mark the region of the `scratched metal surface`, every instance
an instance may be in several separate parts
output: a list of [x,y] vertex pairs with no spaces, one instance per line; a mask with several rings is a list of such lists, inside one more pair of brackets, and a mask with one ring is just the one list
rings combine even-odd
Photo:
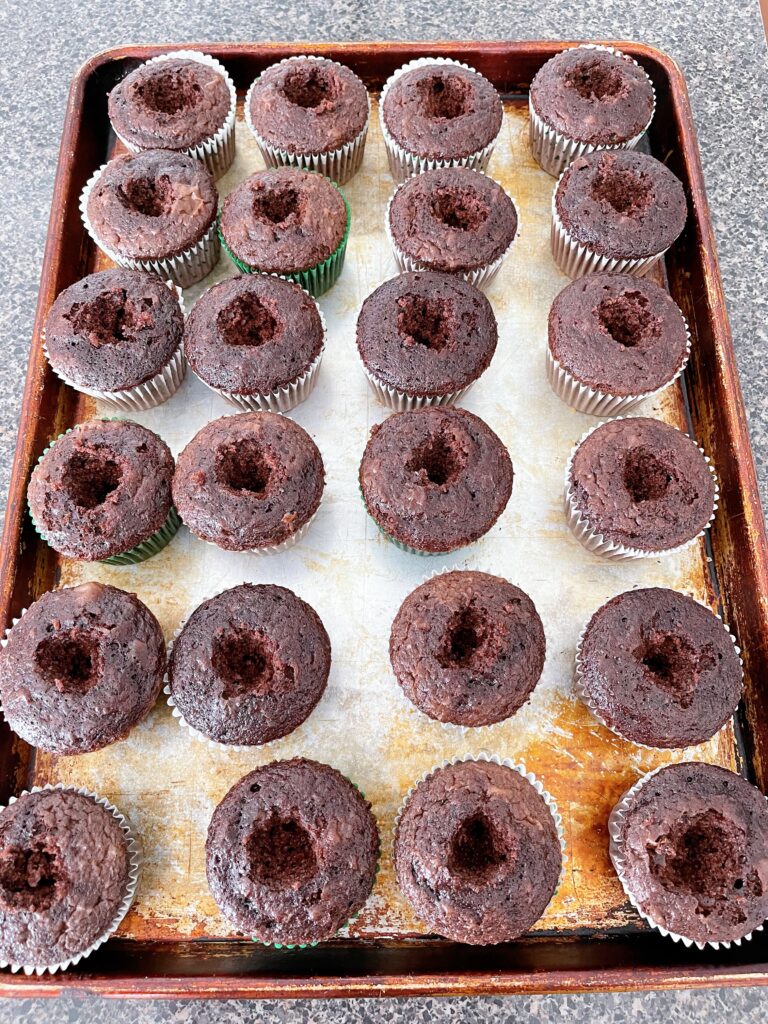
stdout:
[[[357,469],[370,426],[386,415],[370,396],[358,363],[355,345],[355,316],[366,295],[397,271],[383,234],[383,213],[392,188],[374,110],[363,169],[346,188],[354,218],[342,280],[320,300],[330,331],[318,388],[292,415],[315,437],[325,460],[328,482],[319,515],[299,547],[267,559],[220,551],[182,531],[163,553],[142,565],[124,568],[61,562],[61,584],[97,579],[134,591],[156,612],[168,637],[201,599],[242,581],[273,582],[290,587],[315,607],[330,633],[334,662],[327,692],[310,719],[290,736],[252,753],[224,753],[188,736],[163,703],[123,741],[97,753],[74,758],[37,757],[35,781],[61,781],[87,786],[106,795],[129,814],[144,841],[145,865],[138,897],[120,933],[140,938],[219,937],[233,934],[206,890],[204,836],[213,809],[231,785],[251,768],[275,758],[306,755],[334,765],[358,783],[372,802],[383,838],[382,865],[372,897],[349,931],[361,937],[414,935],[424,931],[398,892],[390,860],[393,816],[410,784],[432,766],[453,755],[484,750],[525,762],[550,790],[563,814],[568,852],[566,877],[537,930],[609,929],[638,923],[627,907],[607,857],[606,818],[617,797],[642,772],[684,753],[656,754],[623,742],[594,721],[572,694],[574,646],[584,621],[604,600],[634,585],[666,585],[708,600],[709,588],[703,544],[673,558],[621,565],[604,564],[585,552],[567,530],[561,508],[564,465],[572,445],[594,421],[569,409],[551,394],[544,372],[547,314],[552,298],[567,282],[552,263],[549,248],[549,211],[553,182],[531,159],[527,141],[527,111],[508,102],[503,131],[489,171],[518,202],[522,228],[519,242],[488,293],[501,328],[499,346],[491,367],[462,404],[485,418],[507,445],[515,466],[514,491],[506,513],[483,540],[457,555],[433,559],[404,554],[383,539],[362,506],[357,487]],[[533,596],[547,635],[547,665],[530,702],[510,721],[491,730],[461,732],[412,713],[391,676],[387,655],[389,626],[403,598],[435,568],[473,567],[504,575]],[[164,437],[176,455],[203,423],[234,410],[190,375],[180,391],[166,406],[135,417]],[[237,162],[219,185],[222,195],[263,164],[240,119]],[[683,754],[734,767],[734,744],[730,726],[715,739]],[[682,426],[682,403],[677,390],[643,410]],[[224,254],[215,274],[185,295],[189,305],[212,283],[236,272]],[[99,411],[86,399],[84,414]],[[93,269],[109,265],[99,255]]]

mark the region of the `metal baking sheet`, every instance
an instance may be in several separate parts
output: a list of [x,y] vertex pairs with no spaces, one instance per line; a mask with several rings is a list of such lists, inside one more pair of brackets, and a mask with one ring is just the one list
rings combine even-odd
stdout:
[[[148,719],[119,744],[75,759],[37,754],[35,780],[81,784],[105,794],[130,816],[144,842],[145,865],[138,896],[119,933],[127,937],[164,940],[233,935],[206,889],[204,847],[207,825],[216,804],[242,774],[272,759],[303,755],[333,764],[355,781],[371,800],[382,833],[382,860],[374,894],[348,932],[362,938],[411,936],[425,931],[397,890],[391,860],[391,823],[412,781],[451,755],[487,751],[524,762],[552,793],[563,815],[568,857],[564,882],[535,930],[564,933],[643,927],[626,902],[608,861],[606,823],[609,808],[641,771],[684,756],[735,766],[735,742],[730,725],[708,744],[677,753],[654,753],[623,742],[593,720],[571,691],[576,638],[588,617],[606,599],[632,586],[663,585],[712,601],[704,542],[675,557],[622,564],[599,561],[582,549],[566,527],[562,510],[563,470],[572,445],[595,421],[568,408],[551,393],[544,371],[547,315],[552,298],[568,282],[551,261],[549,245],[550,203],[554,181],[533,162],[527,140],[527,111],[520,101],[508,101],[501,137],[488,171],[518,202],[521,236],[488,293],[499,322],[499,346],[490,368],[461,404],[484,418],[508,446],[516,474],[509,508],[484,540],[455,555],[427,558],[402,553],[382,537],[361,503],[356,476],[370,426],[388,415],[369,393],[355,349],[355,317],[366,295],[397,271],[383,231],[384,209],[393,189],[374,106],[363,170],[345,187],[354,216],[346,263],[340,282],[319,301],[328,322],[328,344],[316,390],[292,415],[316,439],[325,460],[328,481],[319,514],[300,545],[277,556],[264,557],[220,551],[182,531],[163,553],[138,566],[117,568],[61,561],[61,585],[96,579],[136,592],[157,614],[169,639],[182,620],[206,597],[244,581],[280,583],[315,606],[332,638],[333,664],[327,692],[308,721],[287,738],[247,753],[228,753],[188,736],[161,700]],[[387,662],[389,626],[403,598],[431,572],[456,566],[502,574],[531,595],[543,619],[547,640],[546,669],[530,701],[513,719],[493,729],[464,731],[436,723],[409,710]],[[166,405],[134,418],[161,434],[176,455],[203,424],[235,411],[190,374],[179,393]],[[222,195],[263,164],[242,120],[237,121],[237,161],[219,185]],[[686,423],[678,387],[642,410],[682,427]],[[214,275],[185,294],[188,306],[212,283],[237,272],[224,253]],[[95,270],[109,264],[99,256]]]

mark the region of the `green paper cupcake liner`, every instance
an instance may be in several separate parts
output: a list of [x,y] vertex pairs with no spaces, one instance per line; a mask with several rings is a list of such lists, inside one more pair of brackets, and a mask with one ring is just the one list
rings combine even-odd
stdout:
[[[344,202],[347,217],[344,235],[336,250],[322,262],[307,270],[273,275],[296,282],[312,296],[317,297],[330,289],[337,281],[343,268],[351,226],[351,208],[343,191],[334,181],[330,183],[338,190]],[[221,229],[219,216],[217,227],[218,234],[222,247],[236,267],[245,274],[263,273],[273,273],[246,264],[233,253],[228,245]]]
[[416,548],[406,544],[396,539],[383,528],[371,514],[369,510],[361,487],[358,485],[359,494],[367,513],[376,526],[379,531],[389,542],[402,551],[427,558],[452,555],[463,550],[466,545],[446,551],[427,551]]

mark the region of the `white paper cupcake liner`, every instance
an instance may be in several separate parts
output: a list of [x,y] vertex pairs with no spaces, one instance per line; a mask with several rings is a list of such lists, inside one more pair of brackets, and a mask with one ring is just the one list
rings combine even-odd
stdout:
[[304,373],[288,384],[262,394],[250,394],[230,392],[213,386],[200,378],[204,384],[237,408],[249,412],[262,412],[285,413],[290,411],[309,397],[315,387],[326,345],[327,333],[326,321],[317,301],[306,289],[301,288],[313,303],[320,318],[322,333],[321,347],[319,353]]
[[665,255],[669,247],[651,256],[636,258],[619,258],[603,256],[575,240],[564,226],[557,210],[556,197],[563,175],[561,175],[552,197],[551,247],[553,258],[559,269],[571,278],[576,279],[590,273],[623,273],[635,276],[642,276]]
[[764,924],[760,925],[740,938],[733,940],[700,942],[670,931],[659,924],[641,908],[626,879],[625,872],[626,861],[623,853],[622,830],[623,820],[637,795],[645,784],[667,765],[661,765],[643,776],[625,793],[613,809],[608,819],[609,847],[609,854],[617,875],[628,900],[637,913],[654,929],[664,936],[689,948],[695,945],[700,951],[706,948],[719,949],[728,949],[750,940],[755,933],[763,930]]
[[533,772],[528,771],[523,763],[516,763],[497,754],[491,754],[486,751],[481,751],[477,754],[457,755],[432,767],[411,785],[402,801],[393,823],[391,841],[394,846],[401,818],[410,800],[419,786],[437,771],[449,766],[467,762],[481,762],[492,763],[512,769],[524,778],[544,801],[552,817],[560,845],[562,861],[560,875],[550,900],[554,899],[562,883],[568,858],[562,817],[554,800]]
[[[582,628],[577,642],[574,669],[574,692],[598,722],[615,735],[637,747],[658,753],[661,750],[682,750],[699,744],[687,744],[681,747],[659,747],[643,743],[626,736],[615,726],[607,722],[589,694],[585,689],[581,667],[581,655],[584,639],[589,625],[593,618],[608,602],[606,601],[592,614]],[[741,655],[741,649],[738,644],[735,635],[731,633],[719,614],[715,613],[705,602],[693,598],[699,604],[717,617],[732,642],[741,668],[742,680],[744,673],[744,664]],[[727,729],[736,710],[735,707],[728,719],[709,739],[710,740]],[[708,742],[708,740],[703,740],[699,742]]]
[[686,337],[686,344],[684,356],[678,368],[666,383],[653,390],[629,396],[617,396],[600,391],[578,381],[552,354],[548,344],[546,351],[546,368],[548,381],[556,395],[564,402],[579,412],[595,416],[609,417],[622,415],[632,410],[647,399],[655,397],[679,379],[687,365],[691,350],[691,337],[687,322],[684,317]]
[[[35,974],[40,976],[47,972],[51,974],[68,969],[89,956],[109,939],[116,930],[128,912],[135,897],[141,866],[141,851],[139,841],[127,817],[105,798],[98,795],[85,788],[70,786],[59,783],[33,787],[9,798],[7,807],[30,794],[52,790],[74,792],[89,798],[111,813],[118,822],[125,838],[129,860],[129,867],[125,895],[111,922],[101,935],[86,949],[65,960],[51,965],[21,964],[0,959],[0,968],[10,967],[13,974],[22,971],[28,976]],[[6,807],[0,807],[1,812]]]
[[460,400],[473,387],[474,381],[462,389],[442,395],[413,395],[380,383],[364,365],[363,371],[372,391],[380,403],[390,409],[399,412],[410,411],[426,407],[451,406]]
[[[568,137],[546,124],[535,110],[529,92],[530,134],[530,144],[534,157],[544,171],[557,178],[575,158],[592,152],[622,149],[629,150],[634,149],[646,133],[654,117],[656,106],[656,94],[650,78],[645,74],[653,95],[653,106],[649,120],[641,132],[625,142],[610,144],[591,144]],[[621,57],[640,68],[638,62],[614,47],[597,44],[585,44],[576,48],[602,50]],[[543,67],[556,58],[552,57]]]
[[431,66],[451,66],[461,68],[479,75],[480,73],[470,66],[450,58],[435,57],[414,59],[396,70],[385,83],[380,96],[379,107],[379,119],[381,130],[387,153],[390,172],[396,182],[402,182],[414,175],[431,169],[462,166],[485,172],[501,131],[483,148],[461,158],[447,159],[430,159],[408,152],[393,139],[385,123],[384,112],[384,105],[387,94],[395,80],[403,74],[417,68]]
[[91,239],[104,254],[118,266],[155,274],[185,289],[205,278],[212,271],[219,259],[220,249],[217,218],[215,218],[201,239],[192,246],[178,254],[160,259],[139,259],[118,254],[106,246],[98,237],[88,216],[87,207],[90,194],[97,181],[109,164],[103,164],[89,179],[80,197],[79,206],[83,225]]
[[[224,78],[230,95],[230,106],[224,122],[216,133],[198,144],[180,151],[202,162],[215,179],[222,177],[233,163],[235,152],[235,127],[237,96],[234,84],[226,69],[219,61],[207,54],[189,50],[177,50],[147,60],[141,67],[156,64],[169,60],[191,60],[211,68]],[[134,154],[154,147],[142,147],[130,142],[117,132],[113,125],[113,131],[127,149]]]
[[[244,119],[257,144],[265,163],[268,168],[287,166],[318,172],[340,185],[345,184],[356,174],[362,163],[370,118],[370,97],[367,92],[368,112],[363,128],[353,140],[336,149],[318,153],[293,153],[271,145],[258,133],[252,123],[250,109],[253,90],[259,80],[258,77],[250,86],[246,95],[244,107]],[[328,60],[310,55],[301,55],[285,58],[278,62],[279,65],[310,60]],[[329,61],[336,66],[343,67],[338,62]]]
[[[510,196],[517,215],[517,223],[514,237],[505,251],[493,262],[458,275],[471,284],[479,288],[488,288],[499,272],[503,263],[519,239],[521,231],[521,222],[519,205],[514,198]],[[392,233],[390,223],[390,212],[391,206],[398,189],[403,186],[399,185],[388,201],[385,216],[385,230],[398,267],[400,272],[409,272],[433,270],[444,270],[441,268],[427,265],[415,260],[398,247]]]
[[[99,400],[121,411],[129,412],[144,411],[158,406],[166,401],[176,392],[183,381],[186,374],[187,365],[181,342],[169,361],[156,375],[143,383],[128,389],[108,391],[87,387],[80,385],[60,371],[52,364],[46,344],[46,335],[44,327],[41,333],[43,352],[53,372],[61,381],[77,391]],[[165,282],[177,297],[183,317],[186,311],[181,288],[170,281]]]
[[[564,511],[568,525],[574,535],[586,549],[599,556],[612,560],[623,560],[647,558],[665,557],[685,550],[703,536],[713,523],[719,506],[719,485],[717,475],[710,459],[699,446],[700,451],[712,476],[714,487],[713,509],[706,526],[688,540],[672,548],[657,550],[649,550],[634,548],[611,540],[594,529],[577,507],[570,481],[572,463],[577,450],[589,436],[603,424],[599,423],[589,429],[579,440],[572,450],[567,463],[565,473]],[[615,422],[629,417],[623,417],[616,417]]]

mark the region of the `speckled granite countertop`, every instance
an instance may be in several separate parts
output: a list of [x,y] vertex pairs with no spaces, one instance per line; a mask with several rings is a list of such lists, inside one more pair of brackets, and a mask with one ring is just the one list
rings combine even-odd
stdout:
[[[768,366],[765,355],[768,308],[768,218],[765,199],[765,144],[753,144],[768,137],[767,51],[757,0],[643,0],[520,0],[515,4],[492,0],[429,0],[311,0],[285,5],[255,0],[197,0],[192,6],[170,0],[123,0],[118,4],[66,0],[55,6],[41,0],[0,4],[0,34],[5,48],[0,68],[0,151],[4,170],[0,192],[0,261],[5,283],[0,293],[0,330],[5,354],[0,364],[0,490],[7,490],[60,133],[69,81],[81,63],[96,51],[125,43],[269,39],[604,38],[632,38],[663,48],[680,63],[688,82],[702,153],[706,180],[764,504],[768,494]],[[107,1017],[115,1022],[282,1021],[345,1024],[373,1021],[427,1020],[500,1022],[563,1019],[596,1023],[638,1020],[765,1022],[768,990],[746,989],[727,991],[443,1000],[245,1003],[110,1002],[72,997],[51,1001],[0,1001],[0,1022],[97,1022]]]

